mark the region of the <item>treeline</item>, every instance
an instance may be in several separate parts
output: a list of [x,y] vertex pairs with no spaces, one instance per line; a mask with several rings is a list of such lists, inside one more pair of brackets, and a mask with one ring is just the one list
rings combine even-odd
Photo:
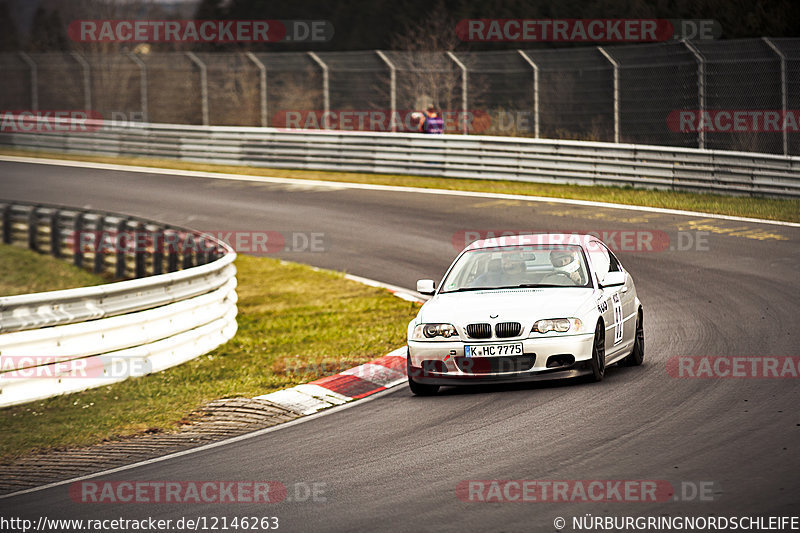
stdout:
[[[467,43],[452,38],[458,20],[474,18],[614,18],[715,19],[722,28],[722,38],[775,37],[800,37],[800,2],[793,0],[665,0],[654,2],[639,0],[330,0],[200,0],[188,15],[197,19],[241,19],[326,20],[332,23],[336,33],[329,43],[296,43],[198,44],[180,46],[169,43],[155,45],[157,49],[237,50],[242,48],[258,50],[327,50],[408,49],[410,36],[430,35],[435,42],[448,43],[456,50],[499,50],[520,47],[520,43]],[[158,19],[187,16],[187,12],[177,13],[174,4],[150,0],[115,2],[108,0],[25,0],[38,5],[29,28],[18,28],[13,11],[23,4],[16,0],[0,0],[0,50],[21,50],[38,51],[80,49],[82,45],[69,41],[66,28],[72,20],[84,18],[100,19],[113,18]],[[524,44],[524,48],[564,46],[564,43]]]

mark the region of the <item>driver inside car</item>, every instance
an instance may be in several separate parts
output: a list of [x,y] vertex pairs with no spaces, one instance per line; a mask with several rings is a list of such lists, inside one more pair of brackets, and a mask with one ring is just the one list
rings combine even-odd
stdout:
[[586,281],[583,279],[578,256],[578,252],[567,250],[554,250],[550,252],[550,261],[553,266],[554,272],[549,278],[560,278],[567,277],[576,285],[583,285]]

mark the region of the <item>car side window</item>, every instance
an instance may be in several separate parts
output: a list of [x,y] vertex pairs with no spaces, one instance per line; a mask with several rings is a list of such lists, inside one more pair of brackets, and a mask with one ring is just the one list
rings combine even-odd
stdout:
[[603,243],[601,243],[606,250],[608,254],[610,263],[609,266],[609,272],[619,272],[623,270],[619,261],[611,250]]
[[596,240],[592,240],[587,244],[587,249],[593,269],[597,276],[598,280],[603,280],[608,272],[610,271],[611,263],[609,252],[603,244]]

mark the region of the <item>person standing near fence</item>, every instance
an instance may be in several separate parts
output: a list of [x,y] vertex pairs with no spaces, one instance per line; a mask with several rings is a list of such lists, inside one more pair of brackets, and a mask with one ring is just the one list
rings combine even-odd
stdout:
[[421,126],[421,131],[428,134],[442,134],[444,129],[443,118],[438,112],[434,105],[431,104],[428,108],[425,114],[425,118]]

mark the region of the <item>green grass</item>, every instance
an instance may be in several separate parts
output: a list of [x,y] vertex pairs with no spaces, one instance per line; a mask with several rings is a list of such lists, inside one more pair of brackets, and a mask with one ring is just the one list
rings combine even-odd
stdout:
[[670,191],[661,191],[623,187],[591,186],[526,183],[512,181],[459,179],[401,175],[315,171],[191,163],[166,159],[102,157],[0,149],[0,154],[32,156],[156,167],[161,168],[280,177],[415,187],[527,195],[586,200],[655,207],[796,222],[800,222],[800,199],[781,199]]
[[16,246],[0,244],[0,296],[7,296],[96,285],[106,283],[110,281],[101,276],[93,274],[59,259]]
[[214,399],[229,397],[250,397],[318,378],[381,356],[404,344],[406,323],[416,314],[418,306],[390,295],[387,291],[366,286],[347,280],[340,274],[268,258],[238,256],[236,263],[238,270],[238,333],[231,341],[208,354],[176,367],[151,375],[108,386],[0,410],[0,459],[5,461],[35,451],[85,445],[145,431],[169,431],[175,429],[190,412]]

